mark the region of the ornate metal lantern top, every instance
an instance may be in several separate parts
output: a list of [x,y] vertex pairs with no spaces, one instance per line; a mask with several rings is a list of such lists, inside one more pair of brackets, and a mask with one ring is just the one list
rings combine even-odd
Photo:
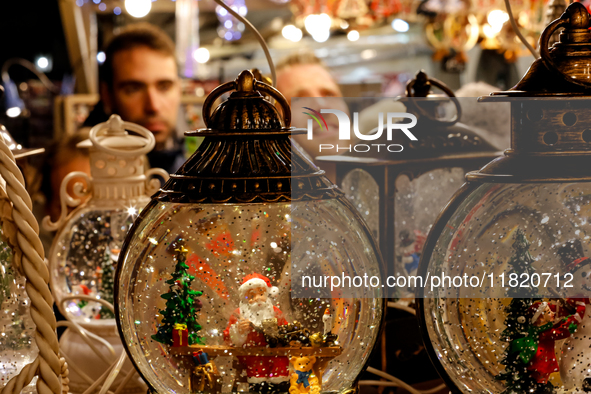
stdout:
[[[517,97],[524,97],[591,96],[591,34],[591,18],[585,7],[580,3],[572,3],[560,18],[548,25],[543,32],[540,39],[540,53],[541,57],[534,62],[526,74],[518,84],[508,91],[494,93],[493,96]],[[549,41],[553,34],[560,28],[564,28],[559,37],[559,41],[549,48]]]
[[[291,112],[286,99],[273,87],[255,79],[251,71],[243,71],[235,81],[226,83],[214,89],[205,101],[203,109],[204,119],[207,128],[185,134],[189,136],[201,136],[206,137],[193,156],[166,183],[157,196],[159,201],[229,203],[279,202],[306,199],[319,199],[336,197],[339,192],[316,166],[291,146],[289,135],[300,130],[290,128]],[[230,91],[234,92],[211,113],[214,102],[223,94]],[[264,94],[273,97],[279,104],[283,113],[283,118],[274,105],[265,99]]]
[[[479,136],[469,127],[461,123],[462,110],[459,100],[455,98],[453,91],[442,82],[428,76],[422,69],[417,73],[415,78],[407,84],[406,93],[407,97],[402,99],[409,111],[418,116],[418,122],[415,130],[417,134],[418,141],[411,141],[401,154],[401,158],[408,156],[415,158],[424,158],[439,157],[447,155],[466,154],[478,152],[497,152],[498,150]],[[431,88],[436,87],[443,91],[455,105],[457,113],[452,120],[442,120],[435,116],[438,106],[445,100],[440,96],[434,95]]]
[[[590,15],[581,3],[572,3],[561,17],[546,27],[541,37],[541,57],[534,62],[527,73],[517,85],[508,91],[494,93],[481,101],[508,101],[512,103],[511,149],[505,152],[505,156],[494,161],[479,171],[467,175],[468,181],[502,182],[506,183],[527,182],[591,181],[591,170],[587,164],[591,151],[591,130],[587,126],[591,120],[588,109],[591,98],[591,36],[589,30],[591,23]],[[558,28],[564,28],[559,41],[549,49],[548,40]]]
[[[422,69],[407,85],[405,98],[395,100],[403,102],[409,112],[417,116],[417,125],[412,129],[417,141],[410,141],[402,134],[394,134],[391,141],[387,141],[385,134],[372,143],[398,144],[404,146],[403,150],[394,154],[384,149],[370,155],[348,152],[342,155],[330,156],[319,156],[318,160],[338,163],[352,161],[359,163],[367,161],[377,165],[384,165],[395,164],[433,159],[444,159],[456,160],[465,156],[476,157],[480,155],[492,158],[498,154],[498,149],[482,138],[468,126],[460,122],[462,114],[460,103],[451,89],[442,82],[428,76]],[[448,100],[452,101],[456,108],[456,114],[453,119],[442,119],[437,116],[438,107]],[[449,99],[433,94],[432,87],[437,87],[447,95]],[[350,160],[351,155],[356,158]]]

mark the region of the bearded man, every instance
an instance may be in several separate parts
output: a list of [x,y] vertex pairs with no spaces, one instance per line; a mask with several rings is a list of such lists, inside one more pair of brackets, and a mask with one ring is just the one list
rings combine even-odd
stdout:
[[[228,325],[224,332],[224,341],[233,346],[246,348],[253,347],[264,347],[268,345],[263,332],[263,321],[270,319],[277,319],[277,325],[284,325],[288,324],[279,308],[275,307],[270,300],[269,295],[275,295],[278,291],[277,287],[273,287],[267,277],[259,274],[250,274],[245,277],[239,291],[241,301],[239,306],[230,317]],[[240,363],[246,366],[248,382],[251,386],[249,391],[262,393],[271,392],[287,392],[289,387],[289,359],[284,356],[245,356],[239,358]]]
[[100,82],[100,101],[83,124],[91,128],[98,123],[105,122],[111,114],[119,114],[123,120],[141,125],[153,133],[156,144],[154,149],[146,155],[151,167],[161,168],[170,173],[174,173],[185,161],[183,140],[177,136],[176,130],[181,100],[181,81],[179,77],[174,43],[166,33],[156,26],[145,23],[128,25],[110,40],[105,50],[106,59],[100,68],[99,76]]

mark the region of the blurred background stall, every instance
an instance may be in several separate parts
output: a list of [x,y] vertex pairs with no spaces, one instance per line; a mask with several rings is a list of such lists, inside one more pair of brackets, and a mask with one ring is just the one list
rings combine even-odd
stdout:
[[[243,69],[258,69],[264,77],[272,72],[255,34],[212,0],[32,0],[0,2],[0,35],[3,39],[0,64],[4,96],[0,98],[0,122],[11,132],[16,144],[29,148],[47,148],[47,158],[33,157],[27,178],[39,218],[52,213],[50,208],[61,180],[70,170],[90,171],[73,162],[88,157],[68,154],[91,127],[117,111],[124,120],[140,124],[156,134],[157,148],[189,157],[201,142],[195,137],[185,137],[183,132],[204,127],[201,110],[207,95],[220,84],[234,79]],[[226,0],[227,4],[253,24],[266,41],[277,68],[277,87],[287,98],[307,96],[321,98],[367,98],[366,103],[377,106],[365,112],[365,119],[388,101],[383,98],[404,96],[408,82],[422,69],[433,79],[442,82],[459,97],[473,98],[461,100],[463,124],[476,129],[486,143],[486,158],[509,147],[509,118],[489,109],[485,113],[474,98],[499,90],[507,90],[516,84],[539,53],[538,40],[543,27],[561,15],[570,0],[303,0]],[[429,363],[413,317],[412,297],[409,302],[388,315],[390,343],[382,343],[370,364],[392,374],[401,375],[416,388],[434,388],[441,383],[434,368]],[[133,54],[138,45],[159,56],[163,66],[139,76],[125,73],[116,64],[118,54]],[[141,21],[158,28],[146,42],[108,46],[126,33]],[[395,240],[380,240],[380,245],[392,244],[392,250],[382,255],[394,258],[393,242],[415,247],[432,225],[425,222],[420,234],[398,231]],[[128,105],[142,112],[135,118],[125,118],[123,97],[142,96]],[[368,384],[362,386],[363,393],[395,389]],[[176,64],[177,73],[163,77],[168,59]],[[293,126],[304,127],[306,119],[294,111]],[[419,173],[418,167],[404,162],[400,172]],[[337,179],[328,160],[315,162]],[[158,134],[164,126],[168,139],[159,146]],[[160,105],[177,100],[179,104],[166,112]],[[371,214],[377,227],[379,211],[375,203]],[[351,113],[358,111],[363,122],[363,108],[348,108]],[[171,113],[175,124],[163,125]],[[178,160],[167,171],[173,173],[179,166]],[[436,206],[430,216],[435,217],[440,207]],[[405,189],[398,183],[394,183],[396,191]],[[133,64],[132,56],[122,63]]]
[[[34,0],[26,2],[4,2],[0,7],[4,18],[0,31],[5,38],[1,57],[3,86],[14,82],[5,102],[20,98],[20,110],[1,111],[0,118],[20,142],[41,146],[63,133],[72,134],[82,123],[98,99],[99,90],[98,77],[100,64],[105,61],[104,45],[125,26],[138,22],[148,22],[162,28],[176,44],[176,55],[182,80],[183,102],[182,119],[190,129],[201,125],[199,101],[215,86],[230,79],[241,70],[256,68],[267,74],[269,69],[263,53],[253,33],[211,0],[74,0],[48,1]],[[278,0],[232,0],[230,4],[253,23],[268,42],[272,56],[276,60],[304,49],[311,51],[330,69],[345,97],[401,95],[408,80],[420,69],[456,90],[470,83],[482,81],[501,89],[512,87],[524,73],[531,62],[531,55],[516,35],[502,0],[342,0],[338,1]],[[564,0],[511,0],[515,19],[527,41],[535,46],[541,29],[549,18],[559,16],[566,5]],[[36,76],[34,72],[47,74],[51,84]],[[26,59],[31,63],[26,66],[12,58]]]

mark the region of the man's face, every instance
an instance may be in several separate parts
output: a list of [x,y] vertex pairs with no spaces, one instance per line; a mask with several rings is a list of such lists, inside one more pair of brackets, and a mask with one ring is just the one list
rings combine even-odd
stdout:
[[162,146],[168,139],[175,128],[180,104],[181,92],[176,63],[174,58],[153,50],[147,47],[143,46],[117,52],[113,55],[113,84],[110,90],[106,85],[101,86],[103,98],[106,108],[121,116],[123,120],[138,124],[153,132],[157,146]]
[[287,67],[280,71],[277,77],[277,88],[286,98],[290,103],[292,98],[297,97],[316,97],[320,98],[329,97],[343,97],[339,87],[325,68],[317,64],[301,64]]
[[[335,109],[340,110],[348,114],[349,112],[346,104],[342,98],[342,94],[339,87],[327,70],[319,64],[303,64],[285,67],[277,74],[277,88],[293,106],[292,98],[309,98],[296,100],[298,107],[308,107],[318,111],[322,109]],[[314,121],[314,140],[308,140],[306,134],[293,136],[296,140],[308,153],[314,157],[319,155],[319,144],[338,144],[338,133],[339,127],[336,115],[324,115],[328,128],[323,130]],[[292,127],[305,128],[310,117],[302,112],[309,112],[301,108],[292,108]]]

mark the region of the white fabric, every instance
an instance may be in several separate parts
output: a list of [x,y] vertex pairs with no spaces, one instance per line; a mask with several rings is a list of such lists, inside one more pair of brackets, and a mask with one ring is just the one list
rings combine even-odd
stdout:
[[245,295],[246,291],[254,288],[263,287],[266,289],[268,287],[266,282],[262,279],[258,278],[253,278],[244,283],[239,287],[239,291],[241,295]]

